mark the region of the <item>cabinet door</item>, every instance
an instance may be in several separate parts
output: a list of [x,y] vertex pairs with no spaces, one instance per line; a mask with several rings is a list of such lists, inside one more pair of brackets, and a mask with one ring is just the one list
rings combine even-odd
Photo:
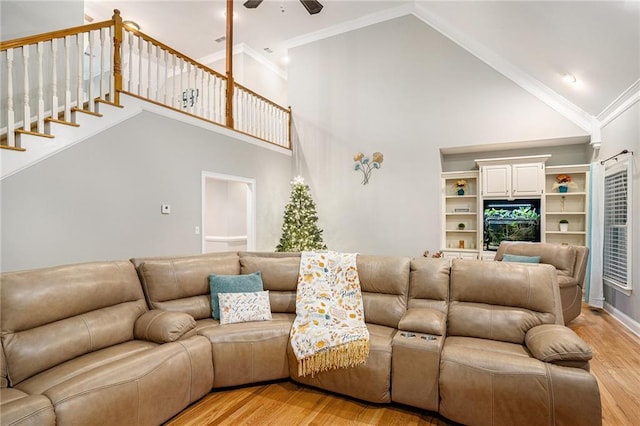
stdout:
[[527,164],[514,164],[512,172],[512,196],[523,196],[538,195],[542,194],[544,186],[544,169],[542,163],[531,163]]
[[491,165],[482,167],[482,179],[483,197],[489,197],[496,196],[503,197],[508,196],[511,192],[511,165]]

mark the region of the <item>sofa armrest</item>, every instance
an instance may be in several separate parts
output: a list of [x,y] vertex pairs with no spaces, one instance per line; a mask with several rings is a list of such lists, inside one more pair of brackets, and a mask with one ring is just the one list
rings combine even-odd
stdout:
[[565,326],[554,324],[544,324],[532,328],[525,334],[525,344],[534,357],[544,362],[566,365],[586,363],[592,358],[592,352],[589,346],[572,330]]
[[445,334],[446,326],[446,314],[436,309],[428,308],[410,308],[405,313],[399,322],[398,329],[405,331],[409,331],[441,336]]
[[184,313],[159,310],[151,310],[146,312],[137,319],[134,326],[134,338],[158,343],[168,343],[195,335],[196,322],[191,315]]

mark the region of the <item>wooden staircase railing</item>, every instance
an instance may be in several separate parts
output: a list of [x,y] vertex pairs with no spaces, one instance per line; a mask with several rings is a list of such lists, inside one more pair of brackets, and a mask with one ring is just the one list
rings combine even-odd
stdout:
[[[137,30],[124,26],[119,11],[115,10],[111,20],[13,40],[0,42],[0,63],[2,79],[0,83],[0,148],[22,150],[20,135],[27,134],[52,138],[49,123],[76,125],[75,114],[80,113],[99,115],[99,104],[120,105],[120,94],[124,93],[266,141],[291,150],[290,126],[291,111],[234,82],[234,91],[227,91],[227,77],[203,65],[170,47]],[[233,93],[233,99],[227,99],[227,92]]]

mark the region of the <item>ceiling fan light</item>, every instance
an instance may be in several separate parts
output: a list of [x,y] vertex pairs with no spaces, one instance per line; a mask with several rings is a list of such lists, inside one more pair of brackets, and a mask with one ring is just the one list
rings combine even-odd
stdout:
[[256,8],[261,4],[263,0],[247,0],[244,4],[243,3],[244,7],[252,9],[252,8]]
[[308,12],[311,15],[319,13],[322,10],[323,6],[322,4],[315,0],[300,0],[300,1]]

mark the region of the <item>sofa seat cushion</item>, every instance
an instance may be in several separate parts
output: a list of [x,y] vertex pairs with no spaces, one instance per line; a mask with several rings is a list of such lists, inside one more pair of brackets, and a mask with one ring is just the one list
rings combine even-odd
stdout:
[[[207,318],[205,319],[196,320],[196,334],[199,334],[200,330],[210,327],[220,325],[220,321],[212,318]],[[272,321],[288,321],[292,324],[295,318],[295,314],[277,313],[272,313]]]
[[289,369],[291,377],[294,381],[311,386],[375,403],[387,403],[391,401],[391,369],[392,339],[397,332],[395,328],[366,323],[370,334],[370,343],[369,358],[365,364],[355,367],[327,371],[311,376],[299,377],[297,369],[297,361],[292,349],[288,347]]
[[29,395],[17,389],[11,388],[0,388],[0,419],[2,419],[2,424],[7,426],[18,425],[56,425],[53,406],[48,398],[42,395]]
[[210,345],[207,340],[199,336],[194,336],[188,339],[156,346],[147,350],[143,350],[83,372],[57,384],[44,392],[54,405],[57,424],[75,424],[79,425],[102,424],[161,424],[210,391],[213,379]]
[[[596,424],[600,420],[599,399],[595,378],[583,370],[552,365],[535,359],[523,345],[468,337],[447,337],[441,354],[440,389],[440,413],[450,419],[463,424],[540,424],[545,425],[564,422],[580,417],[574,424]],[[590,413],[575,413],[583,408]],[[568,388],[573,388],[572,395],[567,394]],[[592,406],[588,408],[587,399]]]
[[198,334],[207,338],[211,344],[214,370],[214,388],[233,386],[270,380],[282,379],[289,377],[289,369],[286,351],[289,341],[289,334],[294,318],[294,314],[274,314],[272,320],[266,321],[227,324],[223,325],[207,322],[211,325],[199,327]]
[[57,385],[87,372],[110,363],[117,362],[138,353],[148,351],[158,346],[156,343],[139,340],[134,340],[128,342],[102,349],[71,360],[51,368],[28,379],[17,385],[18,388],[30,394],[42,394],[47,390]]

